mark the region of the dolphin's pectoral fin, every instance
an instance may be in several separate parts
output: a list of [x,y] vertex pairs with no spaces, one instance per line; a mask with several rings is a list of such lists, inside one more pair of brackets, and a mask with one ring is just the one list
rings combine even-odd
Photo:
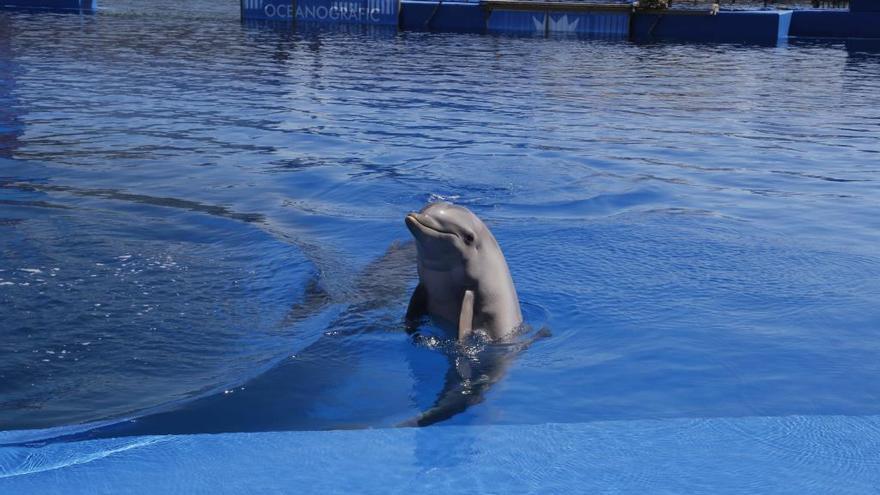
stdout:
[[471,290],[465,290],[462,302],[458,325],[458,338],[459,342],[463,342],[471,335],[473,328],[474,300],[474,292]]
[[417,328],[421,317],[427,313],[427,292],[424,286],[420,283],[419,283],[411,296],[405,317],[406,326],[408,333],[413,333]]

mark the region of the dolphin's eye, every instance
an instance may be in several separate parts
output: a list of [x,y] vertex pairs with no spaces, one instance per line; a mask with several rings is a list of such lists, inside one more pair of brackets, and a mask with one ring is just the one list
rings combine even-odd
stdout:
[[473,243],[474,241],[474,234],[473,234],[469,232],[465,232],[463,235],[463,239],[466,244],[469,245]]

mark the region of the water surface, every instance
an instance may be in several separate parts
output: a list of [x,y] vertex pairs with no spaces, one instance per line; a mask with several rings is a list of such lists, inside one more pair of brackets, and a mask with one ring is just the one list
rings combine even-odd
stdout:
[[431,405],[449,365],[443,352],[413,344],[399,325],[415,275],[407,263],[381,263],[390,246],[408,237],[402,216],[430,200],[445,199],[467,205],[488,222],[505,251],[529,322],[554,333],[520,355],[482,403],[449,420],[449,424],[505,424],[637,419],[880,413],[880,250],[880,51],[869,43],[793,42],[774,47],[721,44],[635,44],[619,41],[521,38],[364,30],[317,30],[240,24],[236,2],[106,1],[94,17],[0,11],[0,431],[141,419],[112,427],[119,433],[355,428],[391,425]]

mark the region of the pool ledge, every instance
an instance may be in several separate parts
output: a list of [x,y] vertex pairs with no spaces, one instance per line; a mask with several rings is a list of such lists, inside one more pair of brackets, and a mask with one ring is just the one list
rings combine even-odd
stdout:
[[713,493],[741,493],[748,487],[760,487],[761,493],[808,493],[818,486],[833,487],[840,492],[869,493],[880,484],[880,449],[880,416],[791,416],[767,417],[617,421],[589,423],[491,426],[440,426],[418,429],[373,429],[350,431],[237,433],[231,434],[136,437],[49,444],[41,447],[0,447],[0,492],[53,494],[120,493],[349,493],[441,492],[446,493],[567,493],[574,489],[586,493],[601,491],[690,493],[704,489]]

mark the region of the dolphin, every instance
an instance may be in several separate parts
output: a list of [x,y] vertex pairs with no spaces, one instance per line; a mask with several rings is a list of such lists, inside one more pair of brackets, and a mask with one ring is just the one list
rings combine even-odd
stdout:
[[497,241],[485,224],[467,208],[445,202],[427,204],[421,211],[408,214],[404,222],[416,240],[419,282],[411,297],[406,316],[407,325],[413,329],[424,315],[429,316],[441,326],[447,328],[460,343],[466,342],[475,331],[482,331],[490,342],[506,342],[518,333],[523,322],[519,301],[508,266]]
[[414,334],[426,315],[457,340],[456,350],[448,355],[450,362],[443,389],[431,408],[396,426],[427,426],[450,418],[483,401],[489,388],[503,378],[513,358],[537,340],[551,334],[544,327],[527,341],[517,340],[525,331],[519,300],[508,266],[497,241],[485,224],[467,208],[445,202],[427,204],[421,211],[408,214],[404,221],[415,239],[419,282],[412,294],[405,318],[407,331]]

